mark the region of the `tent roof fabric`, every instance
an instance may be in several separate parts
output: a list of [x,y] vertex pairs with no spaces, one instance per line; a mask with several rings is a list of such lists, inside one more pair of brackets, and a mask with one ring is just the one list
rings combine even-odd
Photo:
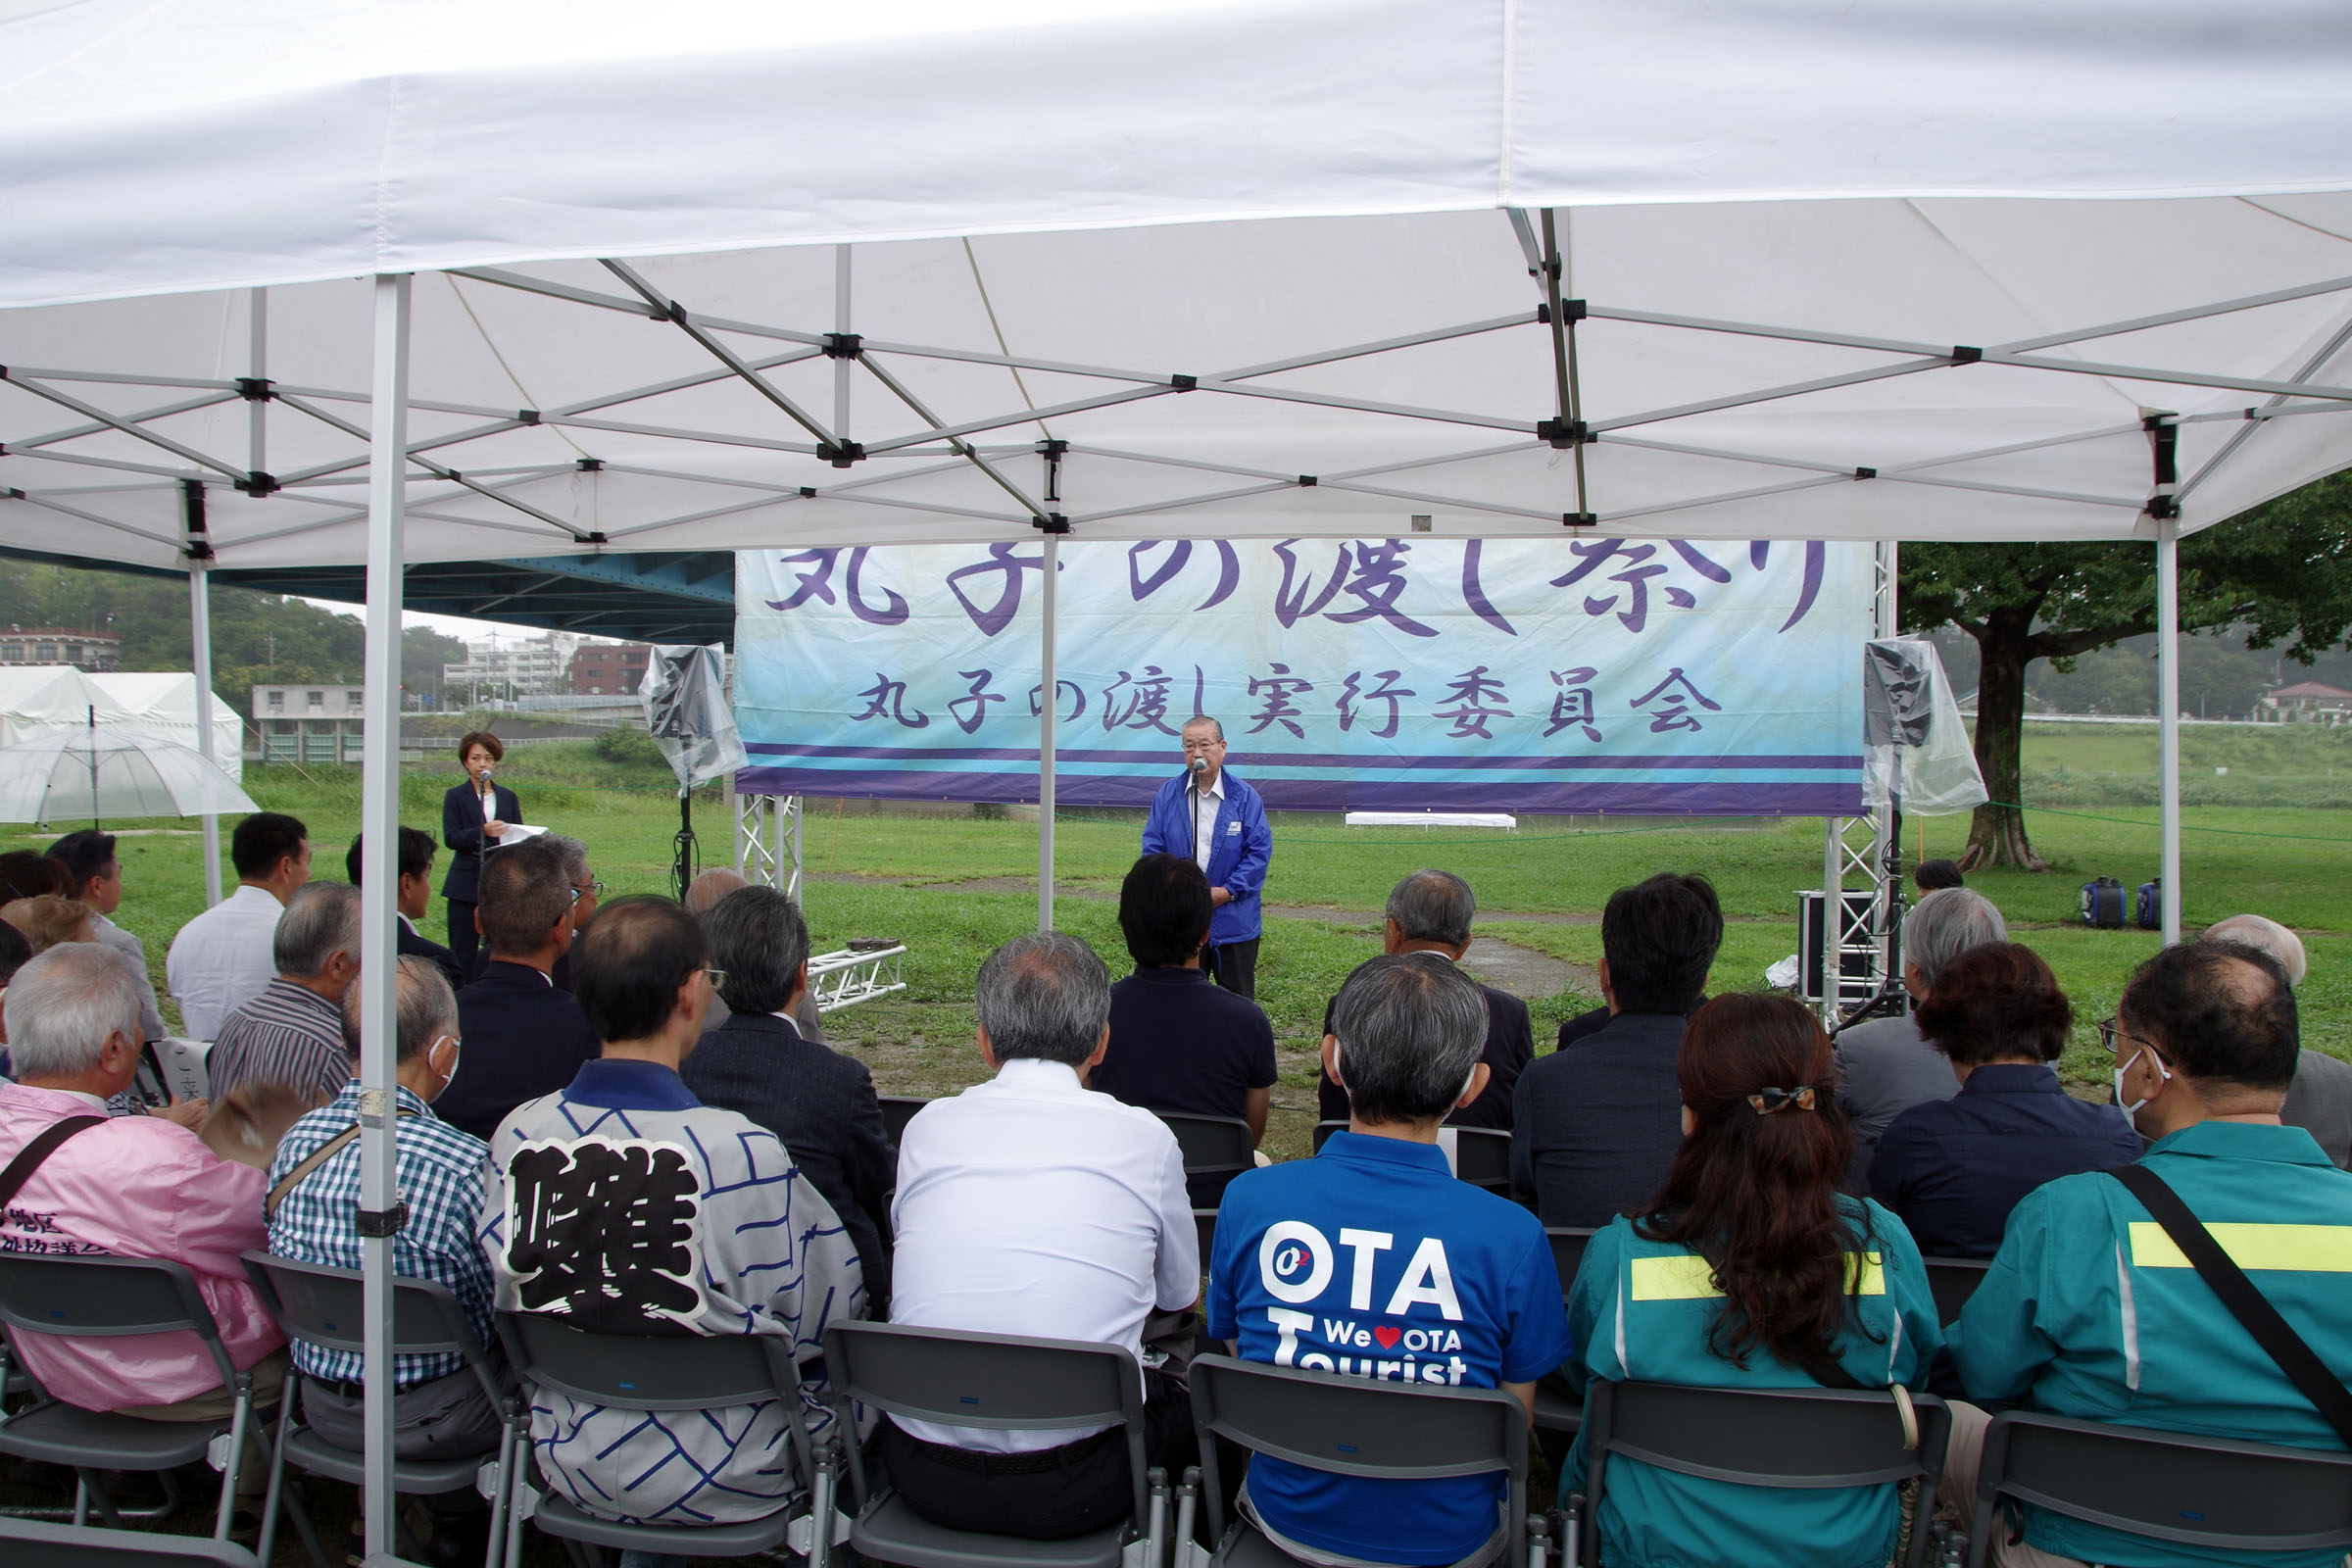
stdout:
[[688,0],[649,30],[640,7],[492,0],[91,0],[0,24],[0,546],[169,569],[184,564],[193,484],[221,568],[348,567],[364,559],[370,317],[364,272],[416,269],[408,561],[429,563],[879,544],[1191,535],[2150,539],[2162,509],[2202,527],[2344,465],[2352,439],[2352,13],[2323,0],[2222,11],[2186,0],[1913,4],[1147,0],[1110,11],[1083,0],[881,0],[850,12]]

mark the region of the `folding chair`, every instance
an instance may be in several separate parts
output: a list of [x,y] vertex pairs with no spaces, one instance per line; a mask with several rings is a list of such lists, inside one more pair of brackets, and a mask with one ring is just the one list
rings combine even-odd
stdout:
[[1958,1318],[1967,1301],[1984,1279],[1991,1260],[1987,1258],[1942,1257],[1925,1257],[1924,1261],[1932,1294],[1936,1305],[1939,1323],[1950,1324]]
[[[450,1460],[395,1461],[392,1475],[396,1493],[432,1496],[472,1490],[483,1460],[496,1452],[486,1568],[497,1568],[516,1445],[525,1431],[520,1397],[501,1388],[496,1372],[452,1291],[437,1282],[415,1278],[394,1278],[390,1349],[393,1354],[460,1354],[502,1418],[502,1435],[495,1448]],[[326,1349],[364,1353],[365,1311],[361,1271],[297,1262],[250,1250],[240,1258],[265,1306],[285,1336]],[[331,1445],[294,1417],[298,1398],[282,1398],[258,1555],[269,1563],[274,1544],[282,1474],[286,1463],[354,1486],[365,1486],[368,1476],[365,1453]],[[423,1557],[403,1525],[400,1550],[414,1559]]]
[[[1908,1395],[1917,1419],[1916,1446],[1909,1446],[1896,1398],[1887,1391],[1810,1388],[1704,1388],[1655,1383],[1594,1380],[1589,1388],[1582,1440],[1590,1471],[1581,1518],[1571,1509],[1563,1561],[1596,1564],[1608,1464],[1617,1455],[1684,1475],[1758,1488],[1820,1490],[1889,1486],[1917,1479],[1920,1498],[1903,1563],[1918,1568],[1927,1560],[1936,1487],[1942,1473],[1951,1421],[1942,1400],[1925,1393]],[[1716,1544],[1693,1543],[1694,1554]]]
[[1197,1210],[1218,1208],[1225,1186],[1238,1174],[1255,1168],[1255,1144],[1247,1120],[1165,1112],[1157,1114],[1175,1136],[1182,1155],[1191,1204]]
[[[1589,1228],[1547,1227],[1545,1233],[1549,1242],[1562,1295],[1565,1299],[1594,1230]],[[1580,1429],[1583,1418],[1582,1405],[1544,1382],[1538,1384],[1535,1399],[1535,1424],[1540,1429],[1572,1434]]]
[[1218,1210],[1195,1208],[1193,1213],[1202,1275],[1207,1273]]
[[261,1559],[242,1545],[224,1541],[48,1523],[0,1516],[0,1558],[14,1568],[260,1568]]
[[1454,1142],[1453,1164],[1457,1179],[1507,1197],[1510,1185],[1510,1136],[1507,1132],[1486,1128],[1461,1127],[1443,1130],[1451,1134]]
[[1176,1568],[1293,1568],[1296,1562],[1243,1517],[1225,1521],[1215,1438],[1308,1468],[1344,1475],[1399,1481],[1503,1474],[1508,1507],[1497,1528],[1503,1538],[1490,1560],[1498,1568],[1543,1568],[1548,1548],[1542,1520],[1531,1525],[1526,1512],[1527,1411],[1505,1391],[1393,1384],[1202,1354],[1191,1366],[1191,1394],[1201,1463],[1197,1491],[1207,1510],[1213,1552],[1191,1542],[1196,1475],[1189,1473],[1179,1498]]
[[1995,1511],[2005,1498],[2153,1541],[2247,1554],[2298,1551],[2343,1552],[2352,1547],[2352,1453],[2249,1443],[2019,1411],[1998,1414],[1986,1432],[1970,1534],[1969,1568],[1982,1568],[1994,1536],[2007,1531]]
[[506,1516],[505,1563],[519,1564],[522,1521],[529,1516],[543,1533],[569,1543],[704,1558],[745,1556],[784,1544],[816,1564],[830,1555],[833,1503],[833,1465],[816,1455],[805,1422],[791,1339],[785,1335],[624,1336],[584,1333],[545,1314],[500,1311],[496,1322],[511,1364],[526,1390],[555,1393],[586,1404],[650,1412],[690,1412],[774,1400],[784,1403],[787,1436],[807,1485],[805,1507],[789,1500],[774,1512],[753,1520],[698,1527],[621,1523],[587,1514],[552,1488],[531,1495],[527,1484],[514,1489]]
[[879,1104],[886,1131],[894,1146],[901,1140],[906,1125],[931,1101],[918,1097],[897,1096],[878,1096]]
[[914,1568],[1011,1568],[1022,1563],[1073,1568],[1156,1568],[1161,1559],[1167,1500],[1164,1475],[1146,1466],[1143,1386],[1137,1361],[1121,1347],[843,1321],[827,1328],[824,1347],[833,1398],[846,1424],[855,1401],[897,1416],[959,1427],[1030,1431],[1124,1425],[1132,1475],[1132,1516],[1114,1526],[1067,1541],[1039,1541],[944,1529],[924,1519],[890,1488],[869,1483],[862,1455],[850,1448],[849,1476],[857,1507],[850,1543],[863,1556]]
[[[97,1338],[174,1333],[193,1333],[203,1345],[232,1399],[232,1416],[220,1422],[159,1421],[78,1408],[40,1391],[36,1403],[0,1422],[0,1453],[73,1468],[78,1477],[73,1524],[85,1525],[92,1500],[108,1524],[120,1528],[124,1518],[96,1477],[101,1469],[162,1473],[166,1499],[163,1508],[140,1516],[159,1519],[176,1510],[178,1494],[172,1469],[211,1457],[217,1438],[227,1437],[226,1456],[242,1455],[249,1435],[268,1447],[267,1433],[255,1433],[252,1374],[235,1369],[191,1272],[176,1262],[105,1256],[0,1253],[0,1328],[10,1341],[13,1363],[23,1367],[22,1337],[32,1333]],[[214,1539],[226,1541],[231,1525],[237,1464],[225,1461]]]
[[1311,1136],[1311,1147],[1313,1152],[1318,1153],[1333,1133],[1347,1130],[1350,1123],[1345,1120],[1323,1120],[1316,1123]]

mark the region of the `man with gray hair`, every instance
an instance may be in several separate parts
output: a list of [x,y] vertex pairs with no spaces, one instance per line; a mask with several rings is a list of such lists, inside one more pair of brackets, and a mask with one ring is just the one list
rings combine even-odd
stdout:
[[1140,843],[1143,855],[1173,854],[1193,859],[1208,879],[1213,913],[1207,947],[1202,950],[1202,969],[1222,987],[1244,997],[1254,997],[1254,971],[1261,934],[1260,895],[1270,862],[1272,838],[1258,792],[1224,767],[1227,742],[1219,720],[1198,713],[1182,726],[1181,739],[1187,771],[1166,781],[1155,794]]
[[[1191,1427],[1183,1388],[1141,1368],[1148,1318],[1191,1307],[1200,1288],[1198,1244],[1177,1142],[1158,1117],[1087,1088],[1107,1044],[1111,987],[1105,967],[1082,940],[1055,932],[1017,937],[990,956],[977,974],[978,1053],[997,1077],[920,1109],[901,1136],[892,1321],[923,1327],[1118,1345],[1137,1358],[1146,1396],[1147,1463],[1158,1466]],[[1067,1539],[1112,1525],[1130,1508],[1129,1453],[1117,1427],[1040,1433],[884,1420],[878,1442],[895,1488],[918,1514],[945,1528],[1040,1539]]]
[[[1384,914],[1384,953],[1432,953],[1459,964],[1470,948],[1475,897],[1467,882],[1451,872],[1426,868],[1412,872],[1393,888]],[[1526,1003],[1510,993],[1481,984],[1487,1002],[1488,1023],[1481,1058],[1490,1071],[1486,1088],[1475,1101],[1448,1113],[1446,1125],[1509,1130],[1512,1124],[1513,1095],[1518,1079],[1533,1059],[1532,1020]],[[1347,1091],[1324,1072],[1318,1085],[1319,1114],[1322,1121],[1347,1120],[1349,1113]],[[1326,1009],[1325,1030],[1330,1033],[1336,999]]]
[[[1482,987],[1441,955],[1426,952],[1378,956],[1354,970],[1335,1000],[1321,1053],[1326,1070],[1350,1098],[1349,1127],[1331,1136],[1315,1157],[1242,1174],[1226,1192],[1212,1245],[1207,1331],[1245,1359],[1399,1384],[1508,1390],[1532,1413],[1535,1383],[1564,1360],[1571,1348],[1559,1282],[1541,1222],[1519,1204],[1455,1179],[1436,1140],[1444,1117],[1476,1099],[1490,1074],[1480,1057],[1490,1016]],[[1507,1555],[1497,1475],[1395,1482],[1347,1477],[1261,1455],[1251,1459],[1239,1506],[1284,1554],[1308,1562],[1440,1563]]]
[[879,1102],[867,1066],[803,1035],[793,1014],[806,998],[809,934],[801,913],[781,889],[747,885],[737,876],[737,886],[701,913],[712,968],[724,976],[718,994],[729,1014],[714,1026],[707,1015],[699,1044],[680,1069],[684,1084],[704,1104],[739,1112],[775,1134],[835,1211],[857,1248],[873,1312],[885,1316],[890,1289],[889,1196],[895,1183],[896,1152],[882,1121]]
[[340,1007],[344,995],[361,970],[362,907],[359,889],[342,883],[309,883],[291,896],[272,940],[277,975],[261,995],[234,1010],[221,1025],[207,1061],[212,1099],[219,1100],[247,1085],[281,1085],[314,1106],[334,1100],[352,1077],[342,1039]]
[[[1841,1030],[1836,1041],[1838,1102],[1854,1131],[1854,1163],[1848,1168],[1858,1176],[1868,1171],[1880,1139],[1894,1117],[1915,1104],[1954,1098],[1960,1086],[1947,1057],[1921,1035],[1908,1008],[1902,1016],[1873,1020]],[[1903,988],[1913,1004],[1925,998],[1941,970],[1965,951],[2007,940],[2006,925],[1998,909],[1984,896],[1965,888],[1945,888],[1930,893],[1908,911],[1902,925]]]
[[[2280,1111],[2281,1122],[2308,1130],[2333,1163],[2343,1169],[2352,1169],[2352,1063],[2308,1048],[2300,1048],[2295,1074]],[[2206,929],[2200,939],[2236,942],[2269,954],[2279,964],[2291,987],[2300,987],[2309,969],[2304,944],[2292,930],[2275,920],[2251,913],[2230,916]]]

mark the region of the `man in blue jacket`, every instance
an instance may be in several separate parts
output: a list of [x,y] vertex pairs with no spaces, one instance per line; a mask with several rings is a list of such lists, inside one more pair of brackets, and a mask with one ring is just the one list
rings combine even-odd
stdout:
[[1226,744],[1220,721],[1198,714],[1184,725],[1181,733],[1187,771],[1158,790],[1142,837],[1143,854],[1169,854],[1194,859],[1208,879],[1212,908],[1209,944],[1202,952],[1202,965],[1220,986],[1243,997],[1254,996],[1254,970],[1261,931],[1259,898],[1271,857],[1272,839],[1258,792],[1223,767]]

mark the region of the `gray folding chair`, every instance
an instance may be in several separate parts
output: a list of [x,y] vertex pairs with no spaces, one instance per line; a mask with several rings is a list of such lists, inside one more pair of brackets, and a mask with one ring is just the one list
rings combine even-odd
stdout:
[[[0,1453],[73,1468],[78,1478],[73,1523],[85,1524],[92,1501],[108,1524],[120,1528],[124,1518],[97,1478],[101,1470],[144,1471],[163,1475],[167,1501],[158,1518],[176,1510],[178,1494],[171,1470],[208,1457],[215,1438],[227,1434],[229,1455],[241,1455],[249,1435],[268,1447],[266,1433],[254,1434],[253,1379],[234,1367],[220,1340],[220,1331],[189,1270],[176,1262],[101,1256],[0,1253],[0,1329],[11,1343],[12,1361],[22,1368],[24,1336],[40,1333],[86,1339],[185,1332],[197,1336],[232,1398],[232,1415],[220,1423],[161,1421],[81,1409],[42,1392],[34,1404],[0,1421]],[[232,1517],[236,1464],[224,1466],[214,1539],[227,1540]]]
[[832,1395],[845,1424],[856,1402],[901,1417],[959,1427],[1027,1431],[1124,1426],[1132,1475],[1132,1518],[1092,1534],[1064,1541],[1039,1541],[945,1529],[924,1519],[890,1488],[869,1483],[863,1457],[852,1446],[848,1473],[858,1510],[849,1541],[862,1556],[915,1568],[1008,1568],[1025,1563],[1059,1568],[1157,1568],[1167,1501],[1163,1475],[1147,1470],[1142,1378],[1136,1360],[1121,1347],[843,1321],[825,1331],[825,1354]]
[[0,1517],[0,1559],[13,1568],[260,1568],[261,1560],[249,1549],[231,1542]]
[[1213,1211],[1220,1205],[1223,1191],[1236,1175],[1255,1167],[1255,1145],[1248,1123],[1244,1119],[1162,1112],[1157,1113],[1176,1138],[1182,1155],[1191,1206]]
[[1956,1321],[1966,1303],[1989,1268],[1990,1258],[1941,1257],[1924,1257],[1930,1288],[1937,1308],[1939,1322],[1946,1325]]
[[[440,1283],[416,1278],[394,1278],[390,1349],[394,1355],[460,1354],[503,1418],[500,1442],[478,1453],[449,1460],[394,1461],[394,1489],[403,1494],[433,1495],[473,1490],[482,1461],[496,1453],[487,1568],[498,1564],[516,1445],[525,1431],[520,1397],[500,1386],[498,1374],[453,1293]],[[285,1336],[322,1348],[363,1353],[366,1317],[360,1271],[297,1262],[256,1250],[240,1258],[265,1306]],[[296,1398],[282,1399],[258,1555],[268,1563],[274,1544],[283,1468],[287,1464],[354,1486],[367,1483],[365,1453],[331,1445],[295,1418]],[[415,1559],[423,1555],[403,1526],[400,1550]]]
[[1507,1504],[1497,1520],[1501,1541],[1479,1555],[1502,1568],[1514,1563],[1543,1568],[1547,1548],[1541,1520],[1532,1529],[1526,1511],[1527,1411],[1506,1391],[1389,1384],[1297,1368],[1280,1368],[1221,1355],[1200,1355],[1192,1363],[1190,1388],[1201,1465],[1197,1492],[1206,1507],[1214,1553],[1191,1544],[1195,1479],[1190,1473],[1179,1496],[1177,1568],[1295,1568],[1296,1561],[1243,1518],[1225,1521],[1215,1438],[1305,1467],[1343,1475],[1401,1481],[1502,1474]]
[[[1564,1550],[1567,1563],[1596,1563],[1609,1462],[1617,1455],[1684,1475],[1758,1488],[1820,1490],[1891,1486],[1914,1479],[1920,1483],[1918,1514],[1903,1560],[1907,1568],[1921,1568],[1927,1557],[1936,1486],[1942,1472],[1951,1419],[1943,1401],[1928,1394],[1909,1395],[1917,1422],[1917,1446],[1909,1446],[1895,1397],[1887,1391],[1812,1388],[1704,1388],[1655,1383],[1594,1380],[1589,1388],[1582,1438],[1590,1474],[1580,1522],[1572,1510]],[[1693,1542],[1692,1555],[1703,1555],[1710,1543]]]
[[886,1132],[894,1146],[900,1141],[907,1124],[930,1101],[920,1097],[895,1096],[877,1096]]
[[1350,1124],[1345,1120],[1323,1120],[1317,1122],[1311,1134],[1313,1152],[1319,1153],[1324,1145],[1335,1132],[1346,1131]]
[[1201,1270],[1205,1277],[1207,1273],[1218,1210],[1195,1208],[1193,1212]]
[[1463,1127],[1450,1129],[1455,1138],[1454,1170],[1458,1179],[1491,1192],[1508,1197],[1510,1182],[1510,1137],[1507,1132],[1486,1128]]
[[785,1544],[816,1564],[829,1556],[834,1472],[829,1458],[816,1455],[806,1425],[790,1338],[784,1335],[623,1336],[585,1333],[545,1314],[500,1311],[496,1322],[511,1364],[527,1390],[558,1394],[586,1404],[650,1412],[687,1412],[779,1400],[785,1404],[788,1439],[807,1486],[805,1506],[788,1501],[771,1514],[744,1522],[697,1527],[621,1523],[587,1514],[552,1487],[532,1497],[526,1486],[516,1487],[507,1511],[506,1563],[520,1562],[520,1529],[526,1514],[547,1535],[587,1545],[699,1557],[742,1557]]
[[2317,1551],[2341,1553],[2352,1547],[2352,1453],[2249,1443],[2012,1410],[1996,1417],[1986,1432],[1970,1534],[1969,1568],[1981,1568],[1996,1533],[2005,1537],[2008,1528],[1995,1512],[2004,1501],[2031,1503],[2055,1513],[2154,1541],[2248,1554]]
[[[1537,1385],[1534,1421],[1540,1429],[1572,1434],[1581,1428],[1583,1416],[1582,1405],[1546,1382]],[[1594,1231],[1589,1228],[1549,1227],[1545,1229],[1564,1300]]]

